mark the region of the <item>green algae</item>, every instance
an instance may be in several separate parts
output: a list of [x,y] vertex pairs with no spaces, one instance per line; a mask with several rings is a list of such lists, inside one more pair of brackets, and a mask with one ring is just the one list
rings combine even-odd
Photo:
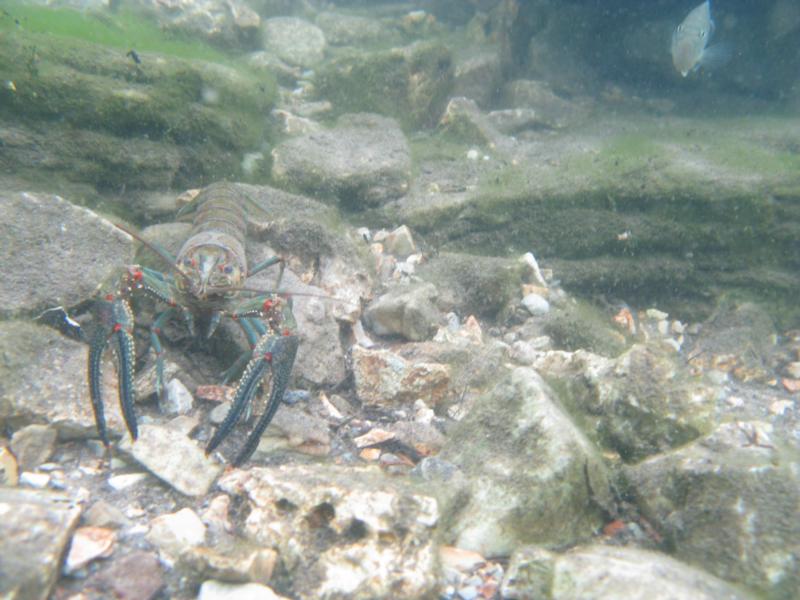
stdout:
[[329,99],[334,105],[333,118],[345,112],[372,112],[396,118],[404,128],[411,129],[432,125],[439,116],[453,84],[453,72],[452,57],[447,47],[437,43],[417,43],[407,47],[373,52],[353,51],[342,52],[340,56],[319,68],[315,81],[321,96]]
[[34,36],[41,36],[77,39],[112,48],[128,50],[134,49],[138,52],[151,52],[185,58],[190,58],[224,62],[228,57],[221,52],[197,40],[165,32],[156,23],[130,8],[122,7],[115,12],[106,11],[89,12],[70,9],[28,5],[9,1],[3,8],[7,13],[0,21],[0,33],[6,34],[16,30],[24,31]]

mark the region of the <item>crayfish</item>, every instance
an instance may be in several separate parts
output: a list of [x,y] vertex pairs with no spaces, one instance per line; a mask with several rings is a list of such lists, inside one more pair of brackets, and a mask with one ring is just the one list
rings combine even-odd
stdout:
[[104,445],[109,446],[103,403],[101,368],[103,354],[109,344],[114,346],[118,360],[119,395],[124,421],[132,439],[137,439],[137,421],[134,408],[134,317],[130,299],[141,295],[149,297],[167,306],[155,317],[150,329],[151,346],[156,352],[156,387],[159,394],[163,388],[164,354],[160,338],[161,330],[170,319],[180,317],[194,336],[196,321],[208,322],[206,336],[211,337],[223,317],[229,317],[240,325],[252,349],[241,356],[234,366],[247,364],[235,390],[231,408],[207,444],[206,455],[215,450],[249,408],[268,371],[272,374],[271,386],[265,408],[233,462],[237,466],[247,461],[255,450],[262,434],[276,412],[286,390],[298,347],[298,339],[290,299],[276,293],[262,293],[255,297],[238,300],[247,277],[283,261],[276,255],[248,269],[244,246],[246,227],[245,205],[248,200],[234,184],[219,183],[205,188],[178,215],[193,214],[193,229],[176,256],[170,255],[165,249],[148,243],[149,247],[170,263],[171,270],[164,272],[138,265],[128,265],[111,289],[96,300],[96,313],[100,324],[90,342],[88,369],[90,393],[98,433]]

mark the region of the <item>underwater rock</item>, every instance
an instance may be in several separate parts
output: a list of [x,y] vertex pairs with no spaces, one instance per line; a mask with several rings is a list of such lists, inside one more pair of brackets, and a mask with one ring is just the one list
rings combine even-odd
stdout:
[[457,97],[465,97],[475,101],[478,106],[484,109],[488,109],[497,95],[502,83],[501,57],[497,51],[490,49],[485,49],[464,57],[459,55],[455,56],[454,87],[450,95]]
[[677,450],[650,458],[625,470],[641,511],[668,541],[678,559],[703,568],[727,580],[749,586],[772,598],[792,598],[800,587],[800,521],[797,517],[797,507],[800,503],[800,453],[767,423],[756,421],[723,423],[709,435]]
[[[0,356],[5,357],[0,363],[0,379],[3,383],[0,393],[0,427],[18,428],[33,423],[48,423],[57,430],[61,439],[97,437],[91,404],[86,373],[88,354],[86,346],[62,336],[53,329],[28,322],[9,321],[0,323]],[[124,427],[118,401],[106,403],[106,420],[112,433],[124,431]],[[105,385],[106,399],[116,398],[114,385]],[[113,368],[107,363],[103,373],[116,379]]]
[[113,561],[108,568],[93,575],[87,582],[87,588],[101,590],[105,593],[113,593],[115,598],[122,600],[150,600],[155,597],[164,585],[161,565],[154,553],[137,550],[129,554]]
[[273,178],[312,194],[334,196],[343,204],[351,208],[379,204],[402,195],[408,190],[411,174],[411,162],[409,146],[403,133],[394,120],[371,114],[350,114],[341,116],[335,128],[311,133],[284,141],[273,150]]
[[419,274],[422,279],[435,283],[439,292],[437,303],[442,312],[453,311],[462,316],[475,315],[481,318],[493,319],[503,312],[512,301],[519,299],[519,291],[525,269],[524,265],[512,259],[447,252],[441,252],[419,267]]
[[188,496],[202,496],[208,492],[216,478],[222,470],[222,465],[211,460],[195,442],[182,433],[170,427],[152,424],[139,424],[139,437],[133,444],[127,435],[120,444],[120,450],[134,459],[154,475],[181,493]]
[[563,400],[587,419],[587,424],[602,445],[617,452],[625,462],[633,462],[687,443],[711,431],[717,418],[718,389],[694,378],[678,356],[654,342],[647,345],[636,345],[615,359],[608,359],[580,349],[573,353],[558,351],[541,353],[532,364],[544,376],[558,380],[564,387]]
[[433,536],[439,518],[436,500],[417,493],[401,481],[389,478],[376,469],[322,465],[286,465],[278,467],[231,471],[220,479],[219,486],[238,500],[244,500],[249,509],[248,518],[239,524],[248,538],[262,546],[278,548],[281,564],[290,577],[293,593],[303,600],[324,597],[346,597],[357,599],[400,598],[409,599],[433,596],[437,586],[437,554]]
[[515,80],[506,84],[504,91],[505,103],[511,108],[525,108],[532,109],[535,113],[535,122],[540,126],[556,129],[562,129],[575,123],[584,115],[585,110],[574,102],[562,98],[555,94],[547,83],[543,81],[527,80]]
[[312,68],[322,60],[327,43],[324,32],[315,25],[302,19],[294,17],[274,17],[264,21],[262,27],[264,45],[265,49],[274,53],[281,59],[292,65],[308,68]]
[[576,548],[564,554],[556,554],[537,547],[523,547],[512,555],[501,589],[504,598],[514,599],[533,598],[548,598],[552,600],[573,600],[589,597],[599,600],[615,600],[621,598],[633,600],[670,600],[678,598],[690,598],[700,600],[752,600],[752,596],[707,573],[660,553],[640,549],[594,545]]
[[501,143],[502,136],[495,126],[479,108],[475,101],[466,97],[454,97],[449,100],[440,119],[439,124],[442,130],[448,137],[461,143],[474,144],[482,146],[495,146]]
[[363,403],[391,408],[399,403],[410,402],[420,398],[428,404],[435,405],[444,399],[449,391],[450,373],[448,366],[437,363],[414,361],[409,361],[387,350],[374,350],[353,346],[351,351],[356,394]]
[[170,562],[174,562],[181,554],[189,549],[203,544],[206,537],[206,528],[196,513],[191,508],[184,508],[174,513],[160,515],[152,520],[149,525],[149,530],[146,537],[147,541],[164,553]]
[[413,129],[433,125],[437,122],[452,89],[453,81],[453,68],[450,50],[444,44],[433,42],[417,42],[408,46],[382,50],[351,50],[321,66],[315,76],[314,81],[320,96],[332,102],[336,113],[363,111],[376,113],[396,118],[404,128]]
[[72,204],[59,196],[24,193],[0,196],[0,236],[4,241],[0,255],[0,261],[4,266],[4,284],[0,290],[0,316],[31,315],[60,305],[68,308],[92,297],[101,283],[116,273],[117,269],[131,262],[134,245],[132,238],[92,211]]
[[376,299],[368,306],[364,314],[364,321],[375,334],[383,336],[399,335],[408,340],[417,341],[428,339],[434,334],[440,318],[434,302],[438,294],[437,288],[431,283],[412,285],[398,284]]
[[355,46],[369,44],[378,41],[385,41],[392,33],[378,20],[370,17],[340,13],[332,11],[318,13],[315,20],[316,25],[322,29],[329,44],[333,46]]
[[61,561],[72,532],[78,523],[81,510],[68,496],[39,490],[28,490],[17,488],[0,487],[0,505],[3,509],[3,517],[0,521],[0,555],[2,559],[0,570],[0,596],[45,600],[50,597],[54,585],[59,576]]
[[519,367],[508,373],[496,373],[497,384],[476,399],[474,405],[458,426],[453,429],[439,457],[456,465],[465,473],[466,487],[458,490],[451,484],[442,482],[440,492],[447,498],[443,508],[443,518],[449,525],[445,541],[488,556],[508,554],[521,544],[568,545],[589,537],[602,521],[602,514],[611,501],[607,471],[598,451],[577,427],[559,404],[550,388],[532,368]]

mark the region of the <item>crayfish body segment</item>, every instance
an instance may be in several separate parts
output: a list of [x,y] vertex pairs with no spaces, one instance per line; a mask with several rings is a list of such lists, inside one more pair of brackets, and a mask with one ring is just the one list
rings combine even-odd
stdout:
[[171,271],[161,272],[136,265],[129,266],[119,279],[112,292],[96,300],[96,313],[99,326],[90,344],[88,374],[91,400],[98,434],[107,447],[109,442],[104,413],[101,370],[103,354],[109,345],[113,346],[118,360],[119,395],[124,421],[132,439],[137,439],[137,422],[134,407],[134,317],[130,302],[133,297],[144,295],[168,306],[155,317],[150,329],[151,346],[156,351],[156,386],[159,394],[163,387],[163,352],[159,335],[166,322],[180,314],[193,335],[196,316],[209,322],[207,337],[212,335],[222,317],[230,317],[242,328],[252,349],[237,360],[233,368],[246,364],[228,414],[208,443],[207,454],[219,446],[251,404],[269,370],[273,375],[266,407],[234,461],[237,466],[247,461],[255,450],[261,436],[280,404],[288,384],[299,343],[290,301],[271,293],[235,302],[246,277],[280,262],[279,258],[273,257],[248,270],[244,252],[246,198],[232,184],[216,184],[205,189],[182,212],[194,212],[194,227],[176,258],[160,247],[150,247],[171,264]]

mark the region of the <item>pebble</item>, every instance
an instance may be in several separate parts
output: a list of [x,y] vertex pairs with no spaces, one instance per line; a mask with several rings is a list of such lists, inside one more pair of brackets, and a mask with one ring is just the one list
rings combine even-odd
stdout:
[[113,530],[100,527],[88,526],[78,528],[73,535],[68,554],[63,569],[64,574],[69,575],[82,568],[96,558],[107,557],[112,554],[117,535]]
[[287,390],[284,394],[283,398],[283,402],[287,404],[292,405],[296,404],[299,402],[309,402],[311,395],[308,390]]
[[88,525],[97,527],[114,528],[119,528],[128,526],[132,523],[122,512],[120,509],[101,499],[97,501],[84,513],[83,517]]
[[772,402],[769,408],[769,412],[774,415],[785,415],[790,412],[794,406],[794,402],[787,400],[777,400]]
[[20,473],[19,479],[19,483],[37,489],[43,489],[47,487],[51,480],[51,476],[45,473],[38,473],[27,471]]
[[353,440],[357,448],[364,448],[368,446],[376,445],[395,438],[395,433],[378,428],[375,428],[362,435],[357,437]]
[[109,477],[107,482],[109,486],[118,491],[121,491],[131,487],[145,480],[147,477],[147,473],[129,473]]
[[233,403],[225,401],[215,407],[209,414],[209,420],[212,424],[217,425],[221,424],[224,420],[230,409]]
[[149,542],[172,557],[177,558],[182,552],[188,548],[201,545],[205,541],[206,527],[198,515],[191,508],[185,508],[173,513],[161,515],[153,519],[150,523],[150,530],[146,537]]
[[647,318],[654,321],[662,321],[667,319],[669,314],[654,308],[650,308],[645,311]]
[[532,316],[542,316],[548,313],[550,309],[549,302],[543,297],[534,293],[532,293],[525,296],[522,300],[523,305]]
[[468,150],[466,154],[466,158],[473,161],[477,160],[480,156],[480,154],[478,150],[473,148],[473,149]]
[[159,409],[163,414],[172,415],[184,415],[192,410],[194,402],[192,395],[183,383],[177,377],[169,380],[163,395],[159,400]]
[[92,587],[107,590],[107,597],[112,597],[121,600],[150,600],[160,591],[164,584],[161,567],[154,553],[138,551],[113,561],[110,567],[97,575],[92,581]]
[[235,584],[212,580],[208,580],[202,584],[196,600],[281,600],[285,598],[276,594],[272,589],[267,586],[257,583]]

